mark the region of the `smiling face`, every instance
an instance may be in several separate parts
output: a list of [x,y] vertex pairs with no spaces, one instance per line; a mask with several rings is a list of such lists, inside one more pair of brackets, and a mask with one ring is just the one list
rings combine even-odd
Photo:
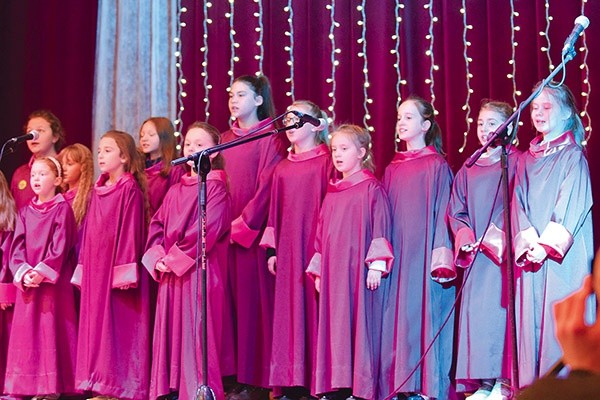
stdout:
[[144,154],[149,155],[152,160],[159,158],[161,156],[160,151],[160,138],[157,129],[155,125],[152,121],[148,121],[143,124],[139,134],[140,140],[140,147]]
[[425,136],[431,125],[431,122],[424,119],[421,115],[414,101],[408,99],[399,106],[397,115],[396,132],[399,139],[406,142],[408,150],[413,150],[425,147]]
[[38,197],[39,201],[44,202],[54,197],[56,193],[56,188],[61,184],[61,179],[50,165],[50,161],[46,159],[37,160],[33,163],[30,176],[30,183],[33,191]]
[[228,103],[231,116],[239,120],[240,124],[243,124],[247,122],[252,124],[254,121],[258,121],[257,112],[258,107],[262,104],[263,101],[262,96],[257,95],[249,84],[242,81],[237,81],[232,84],[229,93],[229,101]]
[[40,136],[36,139],[27,141],[28,148],[36,158],[52,155],[57,155],[54,146],[58,139],[53,132],[50,123],[45,119],[41,117],[33,117],[28,121],[26,130],[29,132],[33,130],[37,131]]
[[549,90],[545,89],[531,102],[531,116],[535,129],[543,135],[545,140],[550,140],[559,136],[565,131],[566,124],[570,114],[566,107],[564,108],[559,104],[554,96],[552,96]]
[[366,153],[366,149],[361,147],[359,148],[350,134],[339,132],[333,134],[331,141],[331,151],[334,165],[337,170],[342,173],[343,177],[345,178],[362,169],[362,160]]

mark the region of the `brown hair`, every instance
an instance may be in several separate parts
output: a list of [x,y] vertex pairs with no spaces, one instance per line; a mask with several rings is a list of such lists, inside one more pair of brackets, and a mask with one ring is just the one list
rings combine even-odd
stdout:
[[411,95],[404,101],[412,101],[415,105],[421,117],[425,120],[430,122],[430,127],[425,136],[425,144],[428,146],[432,145],[440,155],[445,155],[442,144],[442,133],[440,128],[435,119],[435,111],[431,103],[418,96]]
[[[91,151],[84,145],[78,143],[68,146],[63,149],[59,155],[59,159],[63,165],[69,157],[74,162],[80,164],[81,168],[81,173],[77,192],[73,204],[73,209],[77,225],[80,226],[87,212],[89,202],[89,198],[93,184],[93,159]],[[69,189],[68,184],[63,183],[63,188],[66,192]]]
[[[198,128],[203,130],[208,133],[212,140],[215,145],[220,144],[221,137],[218,129],[208,123],[200,121],[195,121],[188,127],[187,131],[188,131],[194,128]],[[212,169],[219,170],[224,170],[225,164],[225,160],[221,153],[219,153],[211,160],[211,165]]]
[[140,135],[143,126],[145,123],[150,122],[155,126],[159,137],[159,149],[163,163],[160,173],[163,177],[168,175],[172,167],[170,162],[178,156],[176,139],[174,135],[175,129],[172,123],[168,118],[162,117],[152,117],[145,120],[140,128]]
[[14,230],[17,214],[16,204],[11,192],[7,181],[1,170],[0,173],[0,231],[12,231]]
[[364,128],[357,125],[349,124],[343,124],[333,130],[332,137],[338,134],[345,134],[351,137],[357,148],[365,148],[365,154],[362,160],[363,167],[374,173],[375,165],[373,159],[372,148],[371,150],[372,144],[371,137],[367,129]]
[[250,86],[256,96],[261,96],[263,100],[262,104],[257,109],[257,116],[260,121],[269,118],[273,118],[275,115],[275,107],[273,101],[272,93],[269,80],[265,75],[253,76],[255,75],[241,75],[232,82],[243,82]]
[[[65,137],[65,133],[61,122],[51,111],[42,109],[33,112],[28,116],[27,121],[29,121],[34,118],[42,118],[48,122],[50,126],[52,131],[53,137],[57,138],[57,140],[54,144],[54,148],[56,152],[59,152],[65,144],[66,140]],[[23,130],[27,130],[27,125],[25,125]]]

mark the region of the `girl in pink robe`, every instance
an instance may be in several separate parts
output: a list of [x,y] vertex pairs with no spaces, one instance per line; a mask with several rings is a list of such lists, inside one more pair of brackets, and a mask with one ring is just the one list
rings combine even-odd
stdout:
[[[150,274],[159,284],[157,306],[153,340],[153,357],[150,390],[150,400],[178,391],[178,398],[184,400],[196,399],[196,390],[203,381],[202,373],[201,322],[205,316],[201,315],[201,278],[195,264],[198,248],[198,175],[193,171],[183,176],[179,183],[170,188],[162,204],[150,223],[149,238],[142,261]],[[231,220],[227,178],[223,169],[223,157],[216,153],[211,155],[213,168],[207,177],[207,235],[206,240],[208,291],[208,383],[218,400],[224,397],[219,360],[222,350],[220,337],[223,331],[223,317],[231,311],[224,308],[226,259]],[[220,137],[218,130],[205,122],[195,122],[188,129],[184,143],[184,155],[187,156],[218,144]]]
[[77,322],[73,289],[69,282],[75,265],[76,224],[72,210],[62,195],[56,193],[60,188],[62,171],[59,163],[53,156],[36,159],[32,166],[30,184],[36,196],[27,207],[21,209],[16,223],[11,252],[10,264],[17,293],[11,334],[8,350],[4,392],[16,396],[37,396],[47,398],[57,398],[62,394],[71,394],[75,392],[74,383],[75,357],[77,334]]
[[[286,159],[281,161],[274,170],[268,222],[260,245],[267,248],[269,270],[275,277],[275,296],[270,374],[270,385],[283,388],[283,395],[290,398],[308,395],[314,379],[315,350],[317,327],[317,296],[312,279],[303,272],[315,252],[314,247],[316,228],[321,203],[326,192],[329,179],[333,176],[333,167],[329,150],[326,144],[328,132],[327,127],[319,129],[306,123],[302,128],[285,131],[293,146]],[[304,100],[297,100],[287,110],[296,111],[318,118],[328,118],[315,103]],[[287,125],[296,124],[299,119],[290,112],[283,121]]]
[[94,173],[93,164],[93,157],[90,149],[81,144],[77,143],[63,148],[59,156],[63,170],[63,184],[64,196],[73,209],[78,227],[82,227],[89,204],[89,200],[93,184],[93,177]]
[[377,384],[379,369],[381,329],[384,294],[384,287],[388,283],[382,277],[389,274],[393,259],[393,252],[389,241],[391,234],[391,219],[389,203],[384,188],[371,172],[373,166],[370,148],[371,139],[367,130],[355,125],[342,125],[333,132],[331,147],[334,166],[344,178],[330,183],[321,208],[316,234],[315,251],[306,271],[314,278],[316,288],[319,292],[319,320],[317,333],[314,394],[321,395],[333,392],[334,396],[352,396],[367,399],[377,399]]
[[[235,310],[235,331],[236,345],[230,348],[237,348],[237,380],[241,383],[263,388],[269,387],[274,293],[274,276],[267,270],[265,250],[258,245],[268,216],[269,199],[273,170],[285,153],[285,145],[280,135],[265,138],[228,149],[223,152],[226,163],[226,170],[230,180],[232,207],[231,245],[229,251],[229,278]],[[270,86],[267,77],[240,76],[233,82],[229,95],[229,108],[232,116],[236,119],[231,129],[221,134],[223,144],[258,130],[262,132],[273,129],[272,119],[274,112]],[[231,359],[232,354],[224,354],[222,369],[224,375],[236,374],[235,362]],[[234,328],[224,331],[224,341],[229,342],[232,338],[227,336]]]
[[85,223],[78,265],[72,279],[73,283],[81,288],[80,324],[77,354],[76,387],[91,394],[128,399],[148,399],[150,363],[150,338],[148,289],[149,275],[141,272],[141,262],[145,241],[145,180],[143,160],[135,147],[135,143],[131,135],[117,131],[108,131],[100,140],[98,151],[98,164],[102,174],[94,187]]
[[0,170],[0,394],[4,394],[4,380],[6,368],[6,360],[14,307],[13,308],[16,298],[16,288],[13,282],[13,277],[9,267],[9,261],[10,251],[17,214],[15,202],[4,174]]

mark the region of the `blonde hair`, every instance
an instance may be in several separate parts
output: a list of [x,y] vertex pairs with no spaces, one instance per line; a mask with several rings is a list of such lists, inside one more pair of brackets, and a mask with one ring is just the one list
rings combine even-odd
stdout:
[[14,230],[17,214],[16,204],[11,192],[7,181],[3,173],[0,170],[0,231],[12,231]]
[[314,117],[319,119],[323,119],[326,123],[324,127],[320,130],[315,132],[315,143],[318,145],[322,143],[329,144],[329,130],[328,117],[326,113],[315,103],[309,100],[297,100],[292,103],[288,109],[292,107],[303,107],[309,110],[308,111],[307,114]]
[[[91,190],[93,186],[93,157],[89,148],[81,144],[78,143],[65,147],[58,156],[63,165],[69,157],[74,162],[80,164],[81,171],[78,188],[73,204],[73,209],[77,225],[80,226],[87,212]],[[68,183],[63,183],[63,188],[66,192],[70,189]]]
[[367,129],[364,128],[357,125],[349,124],[343,124],[333,130],[332,138],[338,134],[345,134],[349,136],[358,149],[363,148],[365,149],[365,155],[363,156],[362,163],[363,167],[373,172],[375,171],[375,165],[373,159],[371,137]]

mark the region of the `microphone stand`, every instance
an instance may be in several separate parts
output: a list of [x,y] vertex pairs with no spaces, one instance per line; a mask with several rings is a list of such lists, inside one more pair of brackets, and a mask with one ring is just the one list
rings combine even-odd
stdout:
[[571,61],[574,57],[576,53],[573,47],[564,53],[562,63],[546,78],[542,81],[537,90],[530,95],[525,101],[521,102],[518,108],[497,130],[490,134],[488,141],[479,149],[473,153],[466,163],[467,168],[471,168],[491,144],[498,143],[502,146],[501,158],[503,197],[503,216],[507,242],[505,253],[507,264],[507,279],[508,305],[507,309],[511,342],[512,359],[511,368],[511,385],[513,388],[513,393],[516,393],[519,387],[519,378],[517,333],[515,311],[515,298],[514,275],[515,265],[513,247],[509,192],[508,165],[508,153],[507,148],[512,140],[512,135],[508,135],[508,126],[515,121],[515,131],[516,131],[519,117],[523,109],[529,105],[565,66],[567,62]]
[[278,128],[259,134],[249,134],[236,140],[215,146],[195,153],[191,155],[173,160],[171,163],[174,166],[193,161],[198,174],[199,184],[198,207],[198,217],[200,225],[200,229],[198,233],[198,244],[201,244],[200,257],[196,256],[196,271],[201,270],[201,288],[202,292],[201,301],[201,308],[203,314],[201,328],[202,368],[202,384],[197,388],[196,398],[199,400],[215,400],[215,394],[208,384],[208,336],[207,314],[208,310],[207,281],[207,265],[206,244],[207,218],[206,214],[207,196],[206,184],[207,176],[211,169],[211,164],[210,155],[214,153],[267,137],[278,133],[292,129],[297,129],[303,126],[305,122],[302,120],[294,124],[282,128]]

